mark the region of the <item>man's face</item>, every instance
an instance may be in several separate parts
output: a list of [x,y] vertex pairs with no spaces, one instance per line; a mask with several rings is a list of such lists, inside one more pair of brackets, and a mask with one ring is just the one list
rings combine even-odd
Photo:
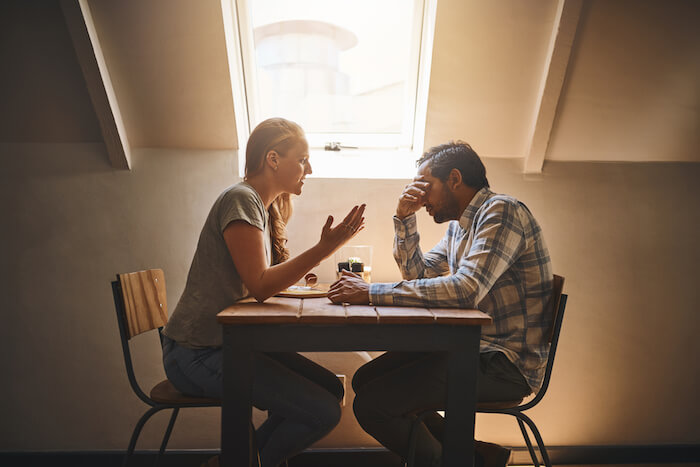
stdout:
[[419,167],[416,179],[429,183],[423,200],[423,204],[430,216],[432,216],[436,223],[442,223],[451,220],[458,220],[461,215],[459,204],[455,195],[449,189],[446,184],[432,175],[427,161]]

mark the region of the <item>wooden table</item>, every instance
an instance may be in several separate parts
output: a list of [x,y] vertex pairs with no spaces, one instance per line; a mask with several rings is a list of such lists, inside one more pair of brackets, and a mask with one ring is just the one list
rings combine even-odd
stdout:
[[223,348],[224,396],[222,410],[222,466],[250,466],[249,437],[251,415],[252,359],[252,352],[389,350],[396,351],[448,351],[448,376],[445,430],[443,444],[443,467],[471,466],[473,462],[473,443],[476,397],[475,379],[477,372],[480,332],[481,326],[491,322],[491,317],[477,310],[471,310],[349,305],[334,305],[326,298],[301,299],[273,297],[262,303],[240,302],[218,313],[218,320],[223,326]]

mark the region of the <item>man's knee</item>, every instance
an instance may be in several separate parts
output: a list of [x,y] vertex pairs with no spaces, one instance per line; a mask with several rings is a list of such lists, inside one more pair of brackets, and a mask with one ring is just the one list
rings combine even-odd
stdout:
[[356,394],[362,391],[365,386],[370,383],[379,376],[382,374],[377,374],[376,370],[373,370],[373,366],[372,363],[377,361],[375,359],[357,369],[353,376],[351,384],[353,390]]
[[360,392],[356,394],[353,403],[353,411],[357,420],[361,422],[367,420],[382,418],[386,415],[385,412],[388,408],[386,403],[382,399],[382,395],[376,392],[369,390],[360,390]]
[[353,411],[356,419],[361,425],[363,422],[371,411],[366,399],[361,393],[356,393],[355,397],[353,401]]
[[353,376],[351,384],[353,391],[357,394],[360,390],[364,383],[364,370],[363,372],[364,367],[360,367],[355,373]]

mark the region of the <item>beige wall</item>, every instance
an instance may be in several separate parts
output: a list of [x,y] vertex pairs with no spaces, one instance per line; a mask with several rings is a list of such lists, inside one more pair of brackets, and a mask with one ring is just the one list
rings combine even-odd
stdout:
[[[229,88],[222,74],[220,32],[208,30],[222,18],[211,2],[189,16],[208,53],[170,46],[160,40],[187,42],[177,11],[189,12],[184,1],[176,11],[126,29],[117,27],[132,17],[101,0],[91,1],[129,123],[138,145],[179,145],[200,150],[133,149],[133,171],[113,171],[100,141],[99,129],[56,2],[2,2],[0,51],[7,66],[0,75],[0,233],[3,238],[0,343],[0,450],[72,450],[123,449],[144,406],[131,392],[125,377],[109,284],[115,273],[157,266],[165,269],[171,310],[183,286],[201,224],[214,197],[237,178],[235,150],[205,151],[202,147],[231,147],[233,125]],[[523,177],[517,160],[487,159],[488,174],[495,190],[516,195],[528,204],[543,225],[557,273],[566,276],[570,297],[554,379],[547,399],[533,414],[549,445],[700,443],[697,366],[700,299],[697,285],[700,229],[700,164],[546,162],[543,175]],[[609,160],[627,159],[633,151],[640,159],[697,160],[697,96],[697,45],[686,23],[698,15],[697,2],[586,1],[575,60],[552,137],[551,157],[568,160],[602,154]],[[554,12],[552,0],[529,2],[527,10],[517,1],[491,2],[440,0],[426,139],[428,145],[454,138],[466,138],[484,155],[522,155],[537,78]],[[295,253],[312,244],[327,214],[341,216],[354,203],[368,201],[367,227],[354,242],[374,245],[374,280],[392,280],[398,276],[391,256],[392,214],[403,180],[311,180],[306,185],[290,225],[290,246]],[[217,448],[219,418],[215,409],[184,412],[171,444],[178,448]],[[138,372],[147,387],[163,376],[155,339],[135,338]],[[522,444],[512,420],[480,417],[477,435],[508,444]],[[341,428],[324,441],[326,446],[372,445],[346,410]],[[320,360],[336,371],[348,375],[367,358],[366,354],[323,355]],[[435,243],[444,230],[422,214],[419,219],[425,248]],[[142,447],[154,448],[165,423],[163,416],[145,430]],[[632,37],[609,25],[608,9],[615,10]],[[133,18],[143,18],[149,7],[133,0],[127,4]],[[332,278],[332,267],[327,261],[316,269],[323,281]],[[649,68],[662,55],[664,67]],[[648,26],[647,18],[656,18],[662,25]],[[160,33],[155,37],[142,35],[146,29]],[[631,69],[639,79],[625,79]]]
[[[101,145],[53,145],[1,144],[0,149],[4,252],[2,325],[0,329],[3,416],[0,420],[0,450],[71,450],[124,449],[132,426],[145,408],[127,387],[109,285],[114,273],[158,266],[165,269],[171,310],[182,288],[201,224],[216,194],[234,180],[235,155],[229,151],[188,151],[136,150],[132,172],[111,170]],[[525,180],[514,161],[492,159],[486,161],[493,189],[517,195],[528,204],[543,226],[557,273],[567,277],[566,290],[570,295],[557,365],[548,398],[532,413],[549,445],[700,443],[697,397],[700,385],[694,358],[699,352],[697,266],[700,256],[696,241],[700,237],[698,164],[613,164],[549,163],[543,175]],[[367,226],[355,242],[375,245],[375,279],[388,281],[397,277],[390,250],[394,201],[405,181],[312,180],[308,180],[290,225],[290,246],[295,253],[314,242],[327,213],[341,215],[353,202],[368,201]],[[186,412],[175,431],[172,448],[214,448],[218,446],[218,418],[217,411],[204,409]],[[156,340],[144,336],[135,340],[139,374],[147,386],[163,376]],[[513,445],[523,444],[512,420],[494,417],[478,419],[478,436]],[[361,433],[346,410],[342,428],[326,440],[324,446],[373,445],[372,441]],[[336,371],[348,373],[364,361],[361,354],[345,354],[341,359],[322,356],[321,360]],[[444,229],[422,214],[419,219],[425,248],[436,242]],[[161,417],[145,430],[142,448],[154,448],[166,421]],[[324,263],[318,269],[324,280],[333,272]]]

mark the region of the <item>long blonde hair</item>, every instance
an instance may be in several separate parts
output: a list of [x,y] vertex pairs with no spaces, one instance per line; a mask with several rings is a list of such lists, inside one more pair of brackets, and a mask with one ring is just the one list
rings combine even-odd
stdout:
[[[249,137],[246,149],[245,179],[263,170],[265,158],[269,151],[275,150],[282,155],[294,144],[305,137],[303,130],[297,123],[281,118],[270,118],[258,124]],[[289,193],[283,193],[274,200],[268,210],[270,218],[270,229],[272,248],[273,264],[277,264],[287,260],[290,255],[286,246],[287,238],[286,225],[292,213],[291,197]]]

